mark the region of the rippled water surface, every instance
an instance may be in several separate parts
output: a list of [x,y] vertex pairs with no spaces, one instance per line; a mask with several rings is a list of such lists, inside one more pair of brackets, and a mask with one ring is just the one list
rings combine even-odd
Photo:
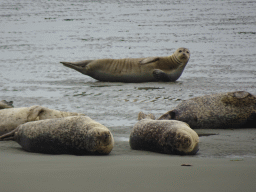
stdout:
[[[15,107],[40,105],[55,109],[67,111],[82,112],[108,127],[115,136],[116,146],[113,152],[122,154],[131,153],[128,142],[130,130],[137,121],[137,113],[141,111],[159,116],[174,107],[183,100],[202,95],[229,91],[244,90],[256,95],[256,2],[243,0],[218,0],[214,1],[206,0],[176,1],[155,0],[149,1],[128,1],[108,0],[104,1],[60,0],[43,1],[35,0],[0,1],[0,99],[13,100]],[[191,58],[184,72],[178,81],[174,83],[118,83],[99,82],[74,70],[64,67],[59,61],[76,61],[88,59],[163,56],[170,55],[179,47],[190,48]],[[254,128],[249,130],[205,130],[220,134],[215,136],[201,137],[199,157],[256,156],[256,132]]]

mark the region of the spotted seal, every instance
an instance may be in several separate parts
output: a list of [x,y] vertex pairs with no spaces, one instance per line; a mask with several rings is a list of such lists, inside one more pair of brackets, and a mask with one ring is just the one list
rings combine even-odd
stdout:
[[214,129],[237,128],[256,128],[256,97],[250,93],[245,91],[236,91],[234,92],[220,93],[202,96],[193,98],[182,102],[178,105],[172,110],[162,115],[158,120],[177,120],[185,122],[189,124],[191,128],[196,129]]
[[32,106],[30,107],[12,108],[0,110],[0,135],[7,133],[13,130],[19,126],[21,124],[32,121],[47,119],[57,118],[71,116],[78,116],[83,115],[85,114],[77,113],[66,112],[55,110],[49,109],[45,107],[39,106]]
[[136,83],[141,82],[152,82],[159,81],[172,82],[177,80],[181,75],[190,58],[190,51],[186,48],[178,48],[172,55],[164,57],[158,57],[136,58],[114,59],[107,59],[87,60],[75,62],[60,62],[65,66],[76,70],[83,74],[87,75],[99,81],[118,82]]
[[23,149],[30,152],[53,154],[66,154],[85,155],[96,154],[105,155],[110,153],[113,148],[114,144],[114,140],[112,135],[108,128],[86,116],[73,116],[69,117],[59,118],[53,119],[49,119],[31,122],[20,125],[13,131],[4,135],[0,136],[0,139],[11,137],[22,146]]
[[135,124],[131,132],[129,142],[132,149],[139,150],[145,150],[168,154],[189,155],[195,155],[199,149],[199,138],[196,132],[189,127],[186,123],[180,121],[174,120],[156,120],[152,119],[152,115],[147,116],[140,112],[139,115],[139,119],[140,121]]

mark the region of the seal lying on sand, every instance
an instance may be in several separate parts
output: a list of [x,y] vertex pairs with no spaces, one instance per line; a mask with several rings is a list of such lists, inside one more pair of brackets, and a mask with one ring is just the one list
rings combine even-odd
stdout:
[[15,130],[0,137],[1,140],[7,137],[12,137],[21,145],[24,150],[31,152],[54,154],[74,154],[78,155],[95,154],[109,154],[113,148],[114,144],[114,140],[112,135],[108,128],[86,116],[75,116],[69,117],[43,120],[31,122],[26,123],[18,126]]
[[7,133],[13,130],[19,126],[21,124],[32,121],[57,118],[71,116],[78,116],[83,115],[85,114],[76,113],[64,112],[62,111],[52,110],[45,107],[39,106],[30,106],[32,107],[14,108],[0,110],[0,135]]
[[0,100],[0,109],[11,108],[13,108],[13,101],[7,102],[6,100],[2,100],[1,102]]
[[181,102],[177,107],[170,111],[162,115],[158,120],[177,120],[182,121],[188,123],[191,128],[196,129],[203,129],[207,128],[212,129],[235,128],[256,128],[256,97],[248,92],[242,91],[235,91],[237,92],[232,92],[201,96],[202,97],[197,97]]
[[126,82],[135,83],[142,82],[165,81],[167,82],[172,81],[176,81],[181,75],[190,57],[190,53],[188,49],[184,48],[180,48],[175,51],[173,55],[165,57],[134,58],[116,59],[105,59],[91,60],[87,60],[76,62],[60,62],[65,66],[76,70],[95,79],[100,81],[117,82]]
[[145,118],[136,123],[130,135],[130,140],[129,142],[132,149],[139,150],[145,150],[157,152],[170,154],[189,155],[195,155],[199,149],[198,145],[199,141],[199,138],[196,132],[189,127],[186,123],[180,121],[172,120],[155,120],[151,119],[152,117],[145,116],[141,111],[138,119]]

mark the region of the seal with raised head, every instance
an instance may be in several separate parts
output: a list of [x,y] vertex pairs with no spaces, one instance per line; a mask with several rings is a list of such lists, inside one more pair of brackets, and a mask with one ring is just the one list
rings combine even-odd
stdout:
[[139,150],[144,150],[156,152],[169,154],[186,155],[194,155],[198,152],[199,148],[199,138],[196,132],[189,127],[186,123],[180,121],[174,120],[156,120],[152,119],[152,115],[147,116],[140,112],[139,115],[139,122],[135,124],[131,132],[129,142],[132,149]]
[[23,149],[30,152],[53,154],[64,154],[87,155],[94,154],[105,155],[110,153],[113,148],[114,144],[114,140],[112,135],[108,128],[86,116],[74,116],[70,117],[61,118],[53,119],[49,119],[31,122],[20,125],[13,131],[4,135],[0,136],[0,139],[11,137],[22,146]]
[[3,101],[0,101],[0,109],[11,108],[13,108],[13,101],[9,101],[9,102],[5,100],[1,100]]
[[48,119],[58,118],[70,116],[84,116],[84,114],[78,113],[65,112],[56,110],[49,109],[45,107],[39,106],[30,106],[32,107],[12,108],[0,110],[0,135],[7,133],[13,130],[19,126],[21,124],[23,124],[27,122],[39,120]]
[[178,105],[173,110],[169,111],[161,116],[158,120],[177,120],[182,121],[188,123],[191,128],[196,129],[213,129],[236,128],[256,128],[256,97],[248,92],[242,91],[237,91],[233,92],[221,93],[215,94],[202,96],[193,98],[182,102]]
[[153,82],[158,81],[173,82],[177,80],[181,75],[190,58],[190,51],[186,48],[179,48],[172,55],[164,57],[133,58],[115,59],[107,59],[87,60],[75,62],[60,62],[65,66],[74,69],[99,81],[118,82],[138,83],[139,82]]

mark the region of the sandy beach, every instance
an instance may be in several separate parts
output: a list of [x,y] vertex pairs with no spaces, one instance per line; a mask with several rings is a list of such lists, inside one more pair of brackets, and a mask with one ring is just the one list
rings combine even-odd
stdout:
[[[240,130],[239,134],[240,140],[231,141],[239,135],[229,135],[230,141],[223,142],[221,137],[217,136],[216,140],[209,140],[205,137],[200,137],[200,150],[196,156],[182,156],[162,154],[152,152],[144,151],[131,150],[128,141],[124,140],[116,140],[113,151],[108,156],[86,156],[64,155],[54,155],[31,153],[24,151],[15,141],[1,141],[0,146],[1,155],[0,156],[0,175],[1,191],[39,191],[80,191],[84,190],[95,191],[211,191],[235,192],[246,191],[254,191],[255,187],[256,165],[255,157],[249,154],[251,149],[251,153],[255,152],[255,144],[254,140],[242,141],[251,134],[241,134],[245,130]],[[223,131],[222,138],[227,138]]]
[[[39,105],[58,110],[83,113],[109,128],[115,138],[115,145],[111,153],[106,156],[51,155],[25,152],[15,141],[0,141],[0,192],[27,191],[131,191],[233,191],[256,191],[256,127],[251,129],[199,129],[194,131],[200,134],[199,151],[195,156],[179,156],[132,150],[129,145],[129,135],[139,112],[152,113],[158,117],[176,106],[184,100],[208,94],[233,91],[247,91],[256,95],[255,33],[256,17],[256,3],[252,1],[224,1],[196,0],[188,2],[176,1],[122,1],[108,0],[104,1],[58,0],[47,1],[29,0],[14,0],[0,2],[1,15],[0,20],[0,100],[14,101],[14,107],[28,107],[34,105]],[[191,51],[191,57],[181,77],[175,82],[133,83],[117,83],[100,82],[63,66],[59,61],[75,61],[106,58],[135,58],[171,55],[178,47],[186,47]]]
[[[42,155],[16,152],[12,154],[1,151],[1,191],[62,191],[154,191],[221,191],[225,192],[254,191],[255,186],[256,163],[254,159],[248,158],[233,158],[227,159],[183,157],[157,154],[141,155],[128,155],[90,156],[52,155]],[[183,163],[192,166],[181,166]]]

